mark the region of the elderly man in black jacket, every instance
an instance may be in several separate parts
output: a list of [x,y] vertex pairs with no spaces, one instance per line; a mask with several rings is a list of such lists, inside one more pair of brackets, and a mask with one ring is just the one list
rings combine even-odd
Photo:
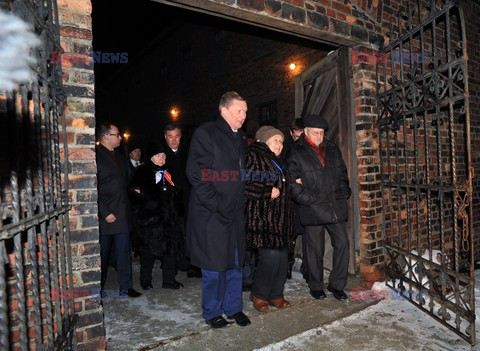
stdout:
[[328,123],[321,117],[317,115],[307,115],[304,119],[304,133],[293,147],[288,157],[287,165],[292,179],[292,199],[299,204],[300,219],[305,228],[303,239],[306,264],[308,271],[308,282],[311,295],[318,300],[326,298],[323,279],[323,259],[325,242],[324,237],[326,228],[330,236],[333,247],[333,268],[330,274],[328,289],[336,299],[342,300],[348,298],[343,290],[347,281],[349,254],[349,243],[346,228],[348,212],[347,200],[351,193],[346,167],[340,151],[336,145],[325,137],[324,133],[328,128]]
[[187,176],[192,186],[187,221],[187,242],[191,263],[202,269],[202,301],[203,317],[212,328],[226,327],[229,323],[223,318],[223,314],[243,327],[251,323],[243,312],[242,289],[242,270],[245,253],[244,184],[241,180],[241,169],[245,168],[245,158],[247,139],[241,128],[246,118],[247,103],[237,92],[227,92],[222,97],[219,104],[220,116],[214,121],[205,123],[196,130],[192,138],[187,164]]
[[100,142],[96,149],[98,195],[101,259],[101,286],[103,290],[107,277],[108,265],[113,245],[120,292],[131,297],[137,297],[143,295],[132,288],[132,279],[129,234],[130,229],[129,216],[129,208],[127,196],[127,184],[126,159],[115,149],[120,145],[121,136],[117,127],[110,123],[101,123],[97,132]]

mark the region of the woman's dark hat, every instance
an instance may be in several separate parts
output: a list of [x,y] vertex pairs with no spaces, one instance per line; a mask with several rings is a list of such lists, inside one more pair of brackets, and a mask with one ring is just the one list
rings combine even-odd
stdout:
[[152,142],[147,145],[146,155],[147,159],[149,159],[153,156],[160,153],[166,153],[165,148],[162,143],[158,142]]

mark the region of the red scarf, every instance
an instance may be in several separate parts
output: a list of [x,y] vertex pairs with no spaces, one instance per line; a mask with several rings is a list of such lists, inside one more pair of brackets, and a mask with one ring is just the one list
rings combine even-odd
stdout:
[[314,150],[319,159],[319,160],[323,167],[325,167],[326,148],[324,144],[323,143],[318,146],[318,147],[307,137],[305,137],[305,138],[308,143]]

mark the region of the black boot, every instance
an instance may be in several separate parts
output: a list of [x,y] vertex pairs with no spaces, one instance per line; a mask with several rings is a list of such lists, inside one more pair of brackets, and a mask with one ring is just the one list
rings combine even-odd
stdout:
[[140,282],[140,284],[143,290],[146,290],[153,289],[153,286],[151,282]]
[[174,279],[171,281],[163,282],[162,287],[162,288],[175,289],[179,289],[180,287],[184,287],[184,285],[183,284],[179,282]]

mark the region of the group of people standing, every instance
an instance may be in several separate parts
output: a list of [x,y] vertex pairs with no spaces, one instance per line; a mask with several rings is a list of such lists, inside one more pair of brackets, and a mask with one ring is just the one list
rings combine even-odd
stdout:
[[184,285],[175,279],[178,269],[187,270],[187,277],[201,277],[200,269],[190,264],[185,252],[185,220],[190,188],[185,171],[187,154],[184,148],[180,146],[181,130],[177,125],[166,125],[164,132],[165,142],[149,142],[142,155],[140,144],[133,140],[128,143],[128,161],[117,150],[122,138],[117,126],[111,123],[101,123],[98,128],[99,145],[97,146],[98,192],[102,272],[101,289],[106,284],[108,265],[115,265],[121,293],[135,298],[143,295],[134,289],[132,283],[130,249],[140,256],[140,285],[144,291],[153,288],[152,273],[156,257],[161,259],[162,275],[162,288],[177,289]]
[[[255,309],[263,313],[271,306],[282,309],[291,305],[284,297],[284,284],[291,271],[293,246],[300,227],[303,232],[304,259],[302,268],[312,296],[317,299],[325,298],[323,274],[324,235],[327,228],[334,248],[333,266],[327,289],[339,300],[348,298],[343,290],[346,284],[349,255],[349,244],[345,223],[347,219],[347,201],[350,191],[346,168],[340,152],[336,145],[324,136],[329,124],[319,115],[306,115],[303,120],[303,134],[295,128],[291,131],[292,138],[299,138],[293,143],[286,143],[288,151],[284,151],[284,134],[273,126],[262,126],[256,133],[254,142],[247,146],[247,137],[241,128],[247,115],[247,102],[237,92],[227,92],[220,99],[218,117],[213,121],[204,123],[193,133],[185,169],[177,166],[172,173],[169,165],[174,155],[169,155],[161,144],[154,144],[148,148],[146,162],[136,170],[129,183],[118,184],[115,194],[104,189],[112,186],[114,150],[121,138],[116,126],[109,124],[100,129],[101,143],[97,151],[99,186],[99,210],[102,253],[102,288],[105,281],[109,247],[114,240],[120,288],[126,289],[128,296],[139,296],[131,285],[131,270],[117,263],[126,249],[116,247],[128,242],[128,213],[115,211],[108,202],[116,196],[116,201],[123,204],[129,192],[140,245],[141,276],[139,281],[143,289],[150,289],[154,257],[162,257],[163,288],[177,288],[183,285],[175,279],[177,256],[185,232],[183,226],[186,217],[186,254],[192,267],[200,267],[202,280],[202,316],[212,328],[221,328],[229,324],[224,315],[243,327],[251,323],[243,311],[243,270],[246,255],[255,257],[250,297]],[[206,179],[204,175],[211,172],[223,175],[220,180],[214,177]],[[122,215],[122,225],[113,226]],[[167,127],[164,138],[168,142]],[[125,193],[121,199],[117,192]],[[182,132],[177,126],[172,130]],[[182,190],[188,188],[188,195]]]

